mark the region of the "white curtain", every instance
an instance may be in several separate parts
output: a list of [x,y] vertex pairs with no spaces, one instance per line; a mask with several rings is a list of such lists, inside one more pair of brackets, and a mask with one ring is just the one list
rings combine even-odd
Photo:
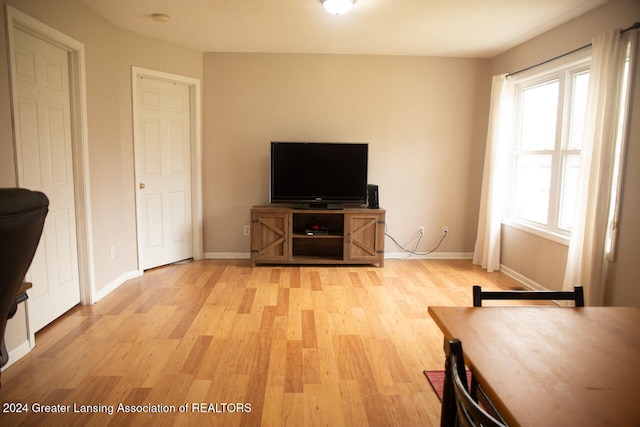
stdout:
[[621,38],[619,29],[596,36],[592,43],[592,55],[586,121],[586,135],[583,143],[579,183],[583,187],[578,195],[576,205],[576,216],[573,223],[563,287],[569,289],[578,284],[584,286],[586,303],[590,305],[603,305],[605,294],[606,266],[605,242],[607,231],[611,194],[616,135],[620,102],[620,90],[627,45],[631,34],[627,33]]
[[492,83],[491,100],[489,116],[489,125],[486,146],[481,195],[477,236],[474,252],[473,263],[481,266],[489,272],[500,269],[500,247],[502,212],[504,201],[504,186],[507,181],[506,174],[507,169],[508,139],[512,125],[511,110],[513,106],[512,99],[512,86],[507,81],[507,75],[493,76]]

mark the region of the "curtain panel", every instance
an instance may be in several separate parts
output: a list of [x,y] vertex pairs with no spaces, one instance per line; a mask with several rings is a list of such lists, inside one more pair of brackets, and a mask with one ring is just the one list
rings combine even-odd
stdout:
[[509,139],[511,135],[512,123],[513,90],[505,75],[493,76],[492,84],[488,131],[485,154],[477,235],[474,251],[473,264],[479,265],[489,272],[500,269],[500,245],[505,189],[504,187],[507,181],[507,174],[508,152],[510,145]]
[[613,30],[594,37],[592,44],[592,57],[590,71],[590,80],[585,123],[586,129],[579,174],[579,183],[583,187],[578,194],[574,219],[568,253],[563,289],[569,290],[578,284],[584,286],[586,304],[596,306],[604,304],[607,265],[605,244],[609,223],[613,178],[613,169],[617,134],[620,115],[625,113],[620,104],[623,72],[628,43],[632,43],[635,50],[636,31],[620,35],[620,30]]

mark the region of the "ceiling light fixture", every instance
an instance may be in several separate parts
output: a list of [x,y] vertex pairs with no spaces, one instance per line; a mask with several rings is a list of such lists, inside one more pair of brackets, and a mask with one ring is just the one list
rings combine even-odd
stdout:
[[322,0],[323,5],[326,10],[330,13],[336,15],[341,15],[347,13],[352,7],[355,0]]
[[151,15],[152,19],[156,22],[160,22],[163,23],[168,21],[170,17],[169,15],[161,13],[155,13]]

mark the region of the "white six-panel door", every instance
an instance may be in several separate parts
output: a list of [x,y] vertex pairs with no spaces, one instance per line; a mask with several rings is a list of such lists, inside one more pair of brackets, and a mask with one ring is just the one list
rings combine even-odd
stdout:
[[193,257],[193,234],[191,204],[191,146],[190,87],[185,84],[138,75],[136,88],[135,159],[137,183],[138,220],[141,270],[145,270]]
[[31,313],[30,330],[37,331],[80,302],[73,171],[68,52],[21,30],[14,29],[14,56],[12,60],[14,67],[17,97],[13,100],[16,130],[16,151],[19,186],[44,192],[51,201],[41,241],[26,279],[34,284],[30,294]]

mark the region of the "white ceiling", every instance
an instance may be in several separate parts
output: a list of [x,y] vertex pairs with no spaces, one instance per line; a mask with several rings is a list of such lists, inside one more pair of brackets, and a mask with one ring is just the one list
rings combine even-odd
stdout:
[[[204,52],[251,52],[375,54],[490,58],[605,3],[610,0],[358,0],[347,15],[333,16],[325,11],[320,0],[82,0],[85,4],[114,25],[127,30]],[[154,13],[170,14],[170,20],[165,23],[154,22],[149,16]]]

